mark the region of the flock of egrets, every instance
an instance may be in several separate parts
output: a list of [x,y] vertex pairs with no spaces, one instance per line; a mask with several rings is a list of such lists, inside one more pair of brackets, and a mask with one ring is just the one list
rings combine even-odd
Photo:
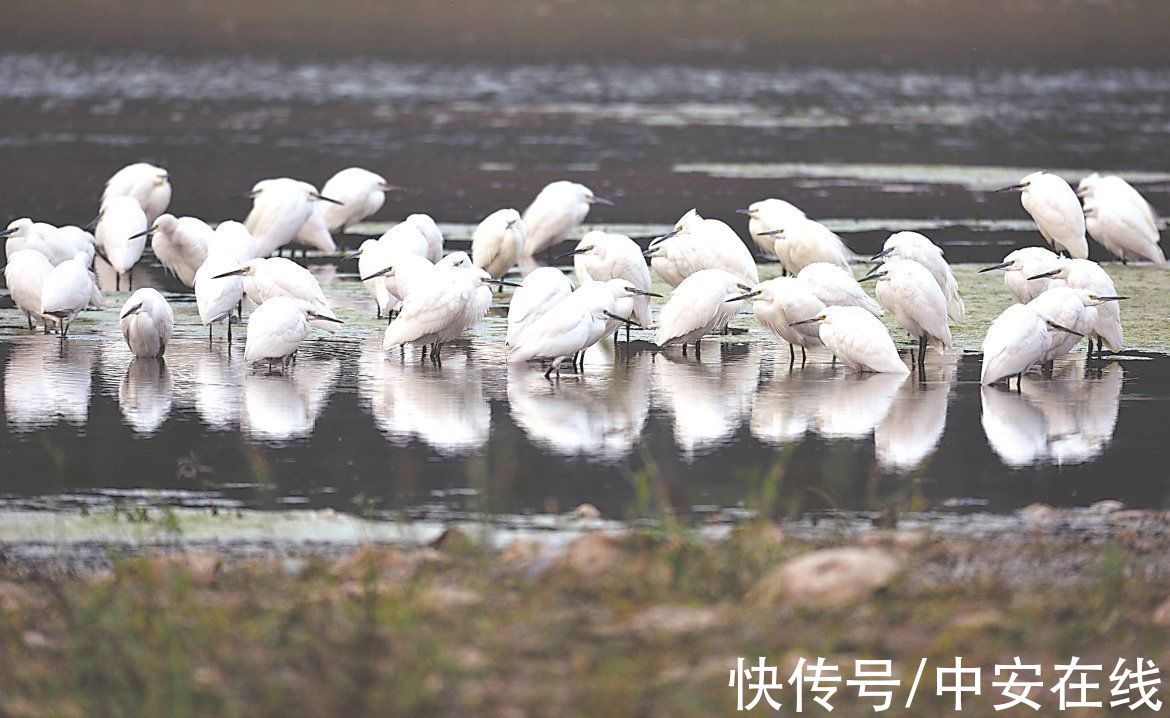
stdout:
[[[918,232],[891,234],[868,274],[858,282],[850,266],[857,260],[835,233],[783,199],[764,199],[741,211],[760,254],[780,260],[787,275],[761,282],[754,255],[728,224],[689,211],[645,249],[624,234],[588,231],[570,253],[579,286],[554,266],[534,268],[533,256],[549,252],[583,223],[593,204],[611,204],[581,184],[561,180],[545,186],[524,212],[504,208],[487,216],[474,231],[470,252],[443,253],[443,235],[431,217],[416,213],[351,254],[379,315],[388,317],[382,349],[421,348],[420,356],[439,364],[442,346],[476,326],[492,306],[492,285],[515,287],[508,308],[508,363],[548,361],[546,377],[605,337],[630,326],[652,329],[658,347],[693,344],[698,354],[703,336],[726,330],[731,319],[750,306],[758,322],[794,350],[823,346],[854,371],[910,373],[881,317],[887,311],[917,344],[917,365],[921,371],[928,346],[944,352],[952,347],[951,324],[965,321],[964,302],[942,249]],[[167,215],[172,192],[167,170],[140,162],[119,170],[107,183],[92,227],[61,227],[19,218],[7,228],[5,279],[31,330],[38,321],[64,338],[78,313],[103,303],[92,265],[106,261],[116,274],[116,288],[142,256],[148,239],[159,262],[194,292],[201,324],[232,327],[248,305],[245,361],[287,366],[313,327],[333,332],[341,322],[313,273],[289,258],[274,255],[289,247],[337,252],[333,235],[379,211],[391,186],[380,175],[357,167],[340,171],[321,188],[290,178],[262,180],[249,192],[254,205],[244,222],[224,221],[213,227],[198,218]],[[982,383],[991,384],[1053,361],[1086,337],[1090,352],[1119,351],[1123,343],[1118,292],[1106,271],[1089,259],[1086,233],[1121,260],[1165,264],[1155,214],[1146,200],[1121,177],[1090,175],[1075,190],[1057,175],[1037,171],[1013,186],[1049,247],[1019,248],[989,270],[1004,270],[1007,289],[1016,302],[993,322],[983,343]],[[174,315],[165,297],[153,288],[141,288],[131,294],[118,316],[127,343],[135,356],[161,356],[173,332]],[[674,289],[656,313],[652,303],[652,272]],[[518,264],[528,271],[519,284],[504,280]],[[873,280],[875,300],[860,283]]]

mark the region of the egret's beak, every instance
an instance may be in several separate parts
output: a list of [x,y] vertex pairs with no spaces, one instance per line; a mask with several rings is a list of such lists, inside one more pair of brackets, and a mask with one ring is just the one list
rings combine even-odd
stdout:
[[650,248],[664,241],[676,236],[681,232],[677,228],[665,234],[652,240],[651,239]]
[[744,294],[730,298],[724,301],[728,303],[751,299],[759,296],[762,292],[762,290],[753,290]]
[[403,187],[386,183],[381,183],[379,186],[380,190],[384,192],[399,191],[404,191]]
[[260,194],[260,190],[252,190],[240,195],[242,198],[249,199],[254,199]]
[[601,197],[597,196],[593,196],[589,201],[590,204],[601,204],[607,206],[614,206],[614,202],[608,199]]
[[789,324],[789,326],[797,326],[823,321],[825,317],[822,315],[811,318],[795,322]]
[[152,236],[154,232],[154,228],[149,228],[130,236],[129,239],[136,239],[144,236],[148,237]]
[[608,311],[605,311],[604,314],[612,319],[616,320],[633,327],[643,328],[642,325],[627,318],[622,317]]
[[373,279],[386,275],[390,274],[394,270],[393,266],[390,266],[377,271],[376,271],[371,274],[364,277],[360,277],[360,281],[364,282]]
[[633,287],[628,287],[628,291],[634,294],[645,296],[653,297],[662,298],[663,295],[654,292],[643,290]]
[[1084,335],[1071,329],[1065,327],[1050,321],[1047,321],[1048,326],[1054,329],[1068,333],[1080,337],[1084,338]]
[[642,253],[645,258],[652,258],[658,255],[655,254],[657,248],[653,248],[653,247],[643,251]]
[[226,278],[232,276],[237,276],[245,274],[247,270],[244,268],[240,268],[235,270],[234,270],[217,275],[215,275],[211,278]]
[[1033,280],[1052,277],[1060,273],[1060,269],[1055,269],[1043,273],[1028,277],[1027,280]]
[[1131,299],[1126,296],[1099,296],[1095,298],[1100,302],[1117,301],[1121,301]]
[[877,253],[870,258],[870,261],[874,261],[878,260],[887,256],[895,250],[891,247],[883,250]]
[[868,274],[862,278],[857,281],[861,282],[871,280],[875,280],[885,276],[889,272],[873,272]]
[[102,216],[101,212],[82,228],[87,231],[92,232],[95,228],[99,222]]
[[520,287],[521,284],[500,279],[488,279],[486,280],[482,280],[486,283],[494,284],[498,285],[514,287]]
[[362,250],[358,249],[343,256],[342,261],[347,261],[358,258],[362,256]]
[[762,236],[779,236],[783,235],[784,231],[783,229],[774,229],[757,233]]
[[985,273],[1001,269],[1005,269],[1011,264],[1007,262],[1003,262],[998,264],[991,266],[978,270],[978,273]]
[[735,210],[735,213],[751,217],[754,217],[754,212],[749,209],[740,208]]
[[313,311],[307,312],[307,316],[312,319],[330,322],[343,325],[344,321],[338,318],[324,315]]
[[323,201],[335,204],[341,206],[345,204],[338,200],[330,198],[319,193],[314,193],[310,195],[312,199]]
[[13,234],[17,231],[17,228],[7,228],[0,231],[0,238],[7,237]]
[[1027,185],[1022,183],[1006,187],[997,189],[992,192],[997,193],[1020,191],[1026,189]]
[[521,220],[517,219],[509,220],[506,224],[506,230],[510,230]]
[[570,251],[553,257],[554,260],[561,259],[580,254],[590,251],[593,247],[588,247],[580,248],[580,247]]
[[120,318],[125,318],[142,310],[143,304],[141,302],[129,308],[124,312],[122,313]]

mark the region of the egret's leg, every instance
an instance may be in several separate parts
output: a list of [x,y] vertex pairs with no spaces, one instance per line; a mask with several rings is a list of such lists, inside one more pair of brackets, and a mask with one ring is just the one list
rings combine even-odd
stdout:
[[[626,340],[627,346],[630,342],[630,333],[631,329],[629,324],[627,324],[626,327]],[[615,340],[616,342],[616,337]]]
[[32,314],[26,313],[26,317],[28,324],[29,329],[30,331],[34,329],[33,321],[31,315]]
[[919,356],[918,365],[921,371],[924,371],[926,349],[927,345],[926,335],[924,335],[919,338]]
[[[619,340],[619,337],[620,329],[615,329],[615,334],[614,332],[613,340],[615,344],[615,348]],[[627,332],[628,330],[628,324],[627,326]]]
[[1099,358],[1102,355],[1103,351],[1103,339],[1099,337],[1097,344],[1097,354]]
[[120,290],[120,274],[116,272],[115,275],[115,290],[116,292]]
[[695,355],[696,359],[701,359],[701,338],[695,341]]
[[[1016,375],[1017,381],[1017,393],[1022,393],[1022,381],[1023,371]],[[1009,390],[1010,388],[1010,382],[1009,384]]]
[[801,350],[802,348],[802,365],[801,363],[802,370],[805,366],[805,365],[807,357],[805,348],[802,344]]
[[382,318],[381,313],[381,309],[380,304],[376,304],[376,319],[380,319]]
[[549,379],[554,368],[555,364],[555,360],[549,364],[548,368],[544,374],[544,378]]
[[209,348],[212,344],[212,336],[213,324],[209,322],[208,327],[208,336]]
[[127,272],[128,287],[128,291],[133,291],[133,282],[132,267],[131,270]]
[[238,317],[242,320],[242,298],[241,298],[238,303],[237,308],[237,313]]
[[[789,344],[790,358],[790,366],[789,364],[790,370],[793,366],[795,361],[795,355],[794,346],[791,344]],[[803,346],[802,349],[803,351]]]
[[837,362],[837,358],[835,354],[832,355],[832,359],[831,366],[835,367]]
[[227,334],[229,349],[232,342],[232,320],[229,312],[227,319]]
[[421,352],[420,361],[425,360],[427,352],[427,345],[423,344]]
[[683,357],[686,357],[687,355],[686,343],[684,342],[682,345],[682,353]]
[[1054,365],[1054,361],[1051,361],[1044,363],[1043,368],[1044,374],[1047,378],[1051,378],[1053,374]]

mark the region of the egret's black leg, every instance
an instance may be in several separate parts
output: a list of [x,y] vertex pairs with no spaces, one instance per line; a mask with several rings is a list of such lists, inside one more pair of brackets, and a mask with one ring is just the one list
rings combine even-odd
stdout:
[[920,371],[924,371],[927,340],[925,334],[919,338],[919,355],[918,364]]
[[805,366],[806,360],[807,359],[805,347],[802,345],[801,350],[802,348],[802,365],[801,363],[802,370]]

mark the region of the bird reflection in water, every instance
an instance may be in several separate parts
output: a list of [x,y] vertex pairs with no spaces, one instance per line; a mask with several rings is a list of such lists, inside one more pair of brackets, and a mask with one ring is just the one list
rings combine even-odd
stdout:
[[139,435],[145,437],[153,435],[166,420],[171,413],[173,388],[170,373],[164,358],[133,358],[126,367],[118,389],[119,406],[126,423]]
[[1098,369],[1087,369],[1084,356],[1076,356],[1057,363],[1052,378],[1025,377],[1018,393],[991,387],[982,387],[982,424],[989,443],[1005,465],[1015,468],[1047,464],[1070,465],[1088,462],[1100,456],[1111,440],[1117,422],[1124,369],[1120,363],[1112,362]]
[[394,445],[405,446],[417,438],[444,456],[467,455],[481,449],[489,438],[491,415],[490,405],[485,397],[481,370],[475,356],[457,352],[444,359],[441,366],[403,362],[397,355],[384,352],[379,339],[363,343],[358,362],[358,392],[382,434]]
[[904,473],[917,469],[937,448],[945,430],[949,396],[955,376],[957,356],[948,355],[936,363],[926,363],[921,375],[905,381],[898,390],[892,405],[884,418],[877,426],[874,434],[876,457],[879,465],[888,472]]
[[87,422],[93,369],[95,362],[95,350],[85,342],[65,344],[55,341],[37,341],[37,337],[13,340],[4,375],[4,404],[8,427],[14,431],[30,431],[51,426],[63,421],[82,428]]
[[533,443],[563,456],[582,456],[594,461],[619,461],[629,454],[639,442],[648,413],[652,359],[649,353],[622,354],[612,361],[609,346],[596,345],[585,353],[586,372],[579,378],[550,383],[539,374],[520,367],[512,368],[508,374],[507,391],[512,419]]
[[243,399],[240,423],[244,433],[253,440],[278,442],[306,438],[311,435],[318,416],[326,405],[340,370],[340,362],[333,358],[315,358],[301,357],[293,366],[286,376],[270,376],[248,373],[243,380]]

